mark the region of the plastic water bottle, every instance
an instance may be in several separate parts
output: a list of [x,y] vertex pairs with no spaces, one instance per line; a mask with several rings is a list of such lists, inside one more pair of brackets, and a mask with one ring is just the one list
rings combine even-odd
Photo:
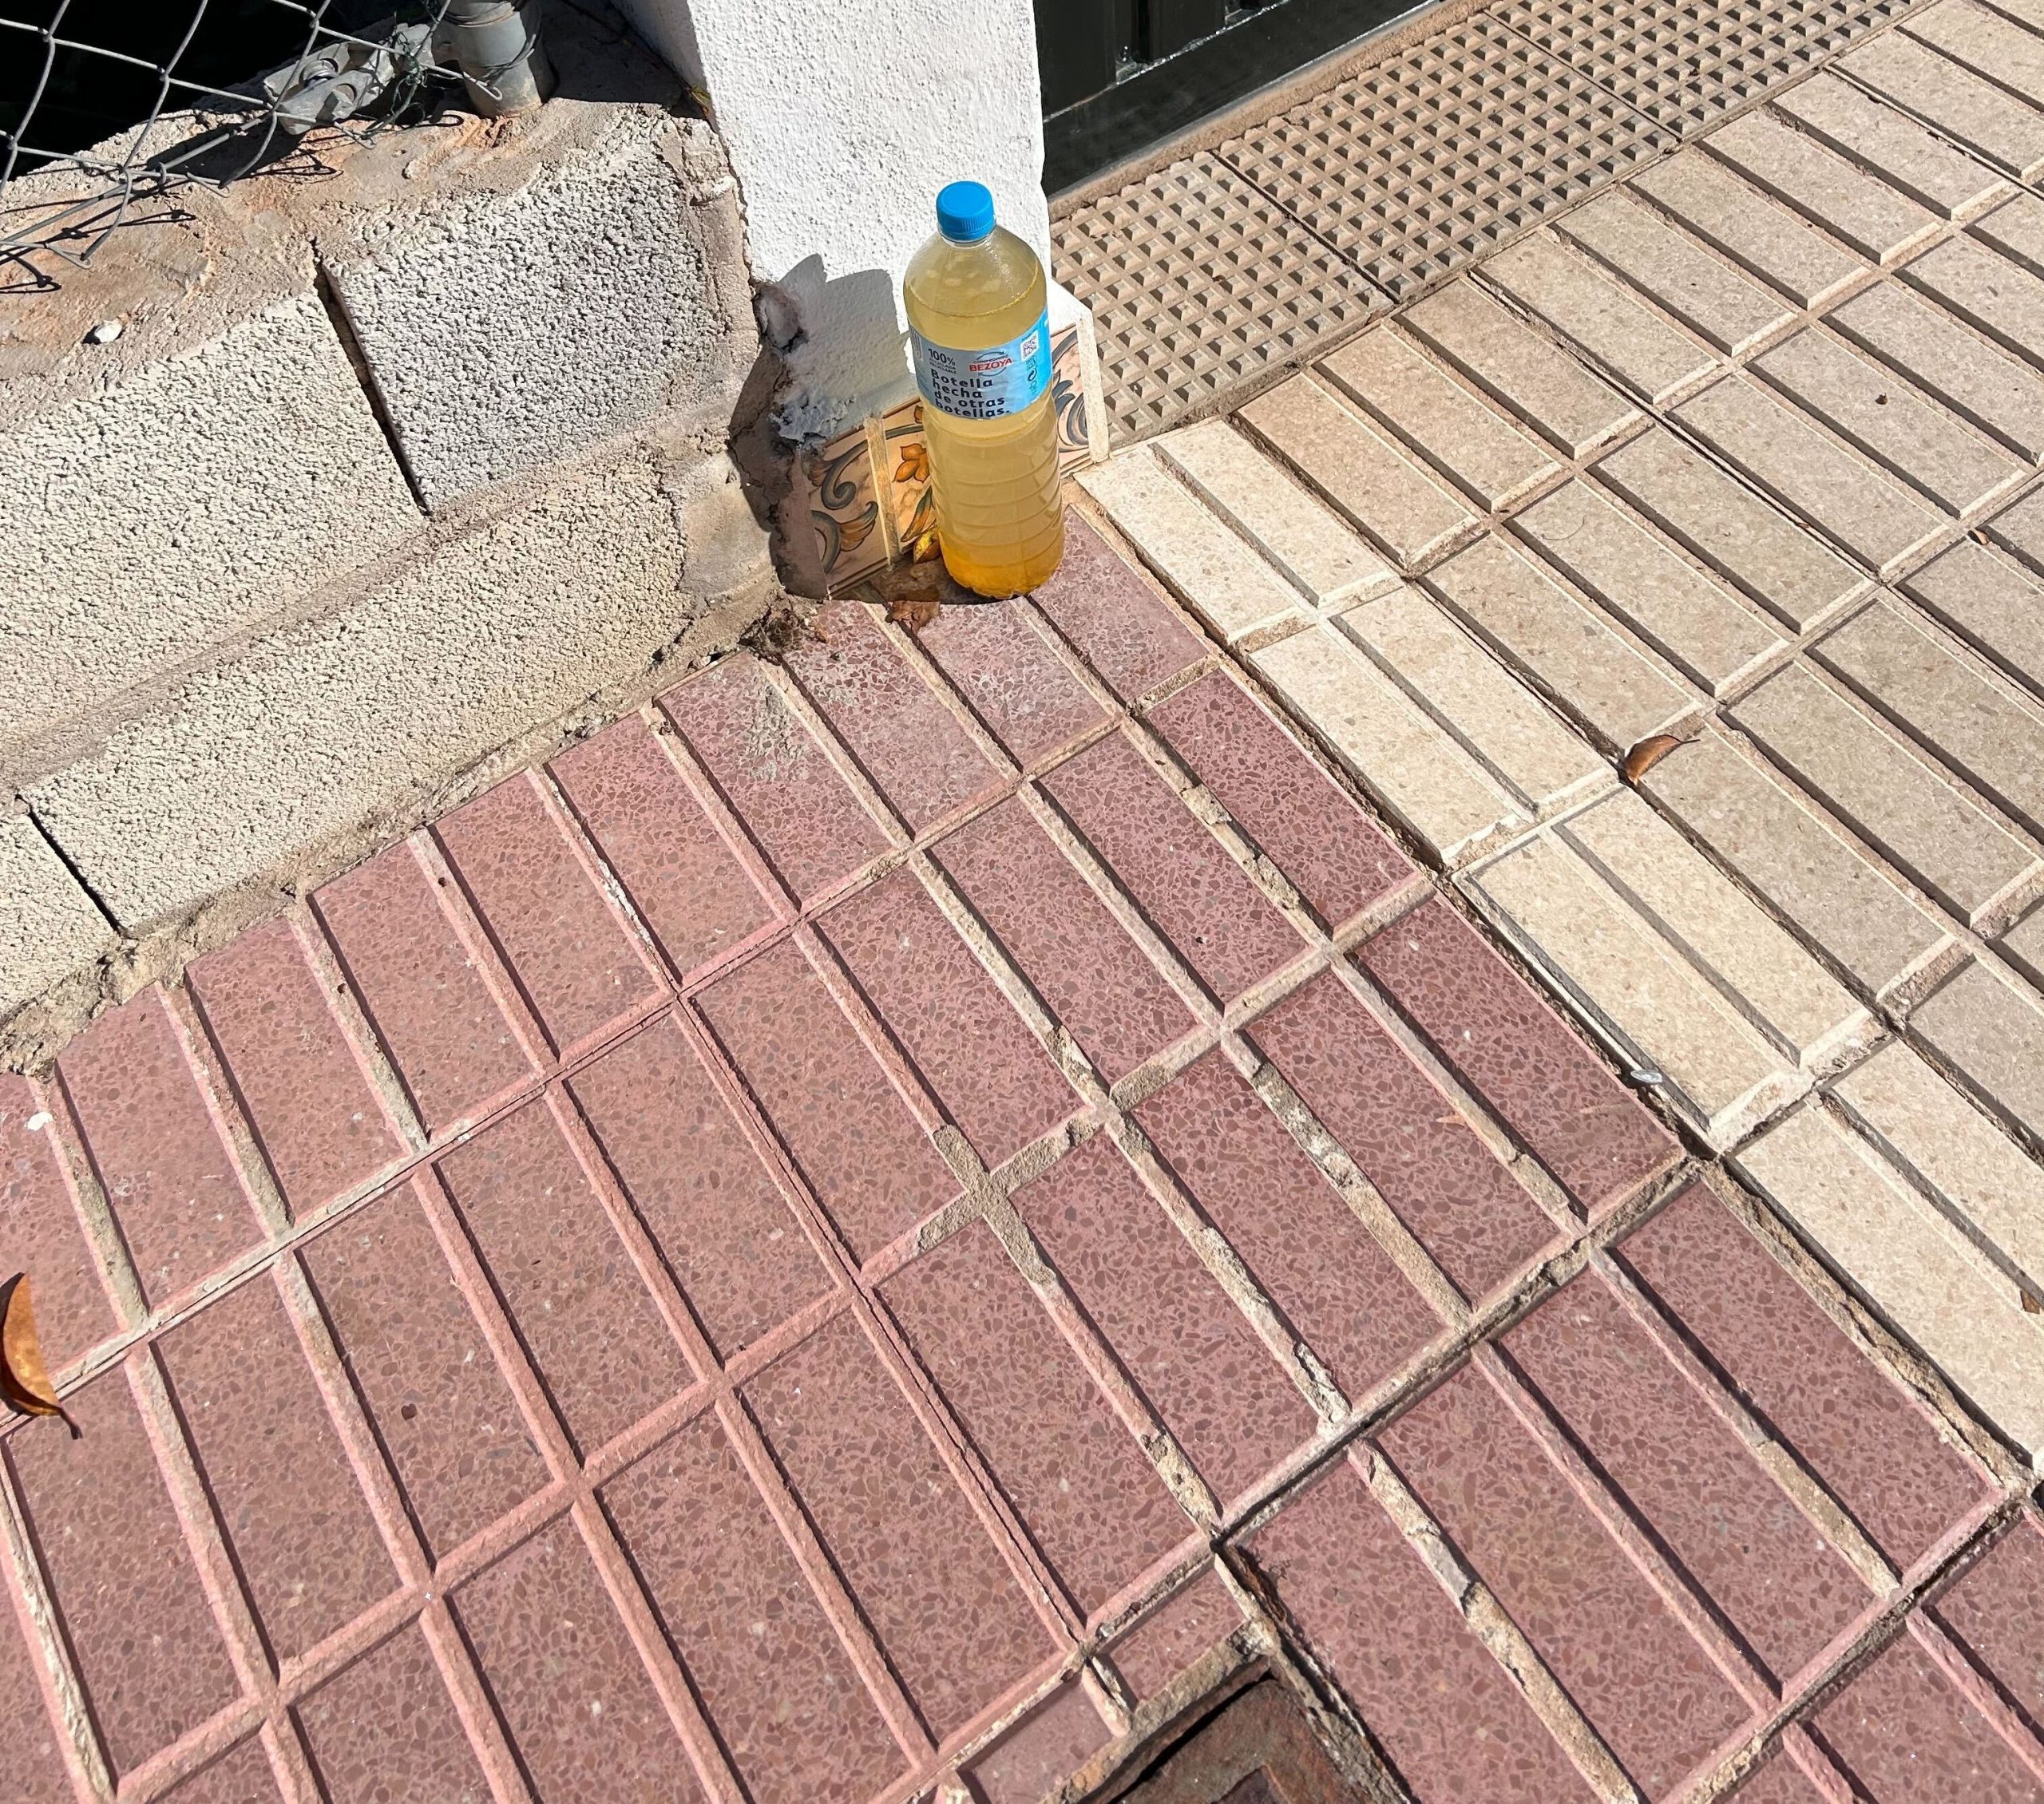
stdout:
[[982,184],[964,181],[948,184],[937,198],[937,232],[912,258],[904,280],[904,296],[929,450],[942,552],[949,572],[961,586],[988,596],[1010,595],[1036,588],[1058,568],[1064,550],[1045,272],[1026,242],[996,224],[992,196]]

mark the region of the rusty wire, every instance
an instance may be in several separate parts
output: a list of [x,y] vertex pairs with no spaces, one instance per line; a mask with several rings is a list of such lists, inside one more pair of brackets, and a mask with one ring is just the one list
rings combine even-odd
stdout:
[[[259,0],[259,6],[303,21],[303,45],[277,67],[248,69],[229,86],[198,79],[183,67],[216,0],[191,0],[191,18],[168,53],[156,57],[65,34],[78,0],[48,0],[49,16],[40,26],[0,11],[0,68],[20,57],[32,73],[24,99],[8,101],[0,116],[0,293],[56,287],[50,259],[81,267],[125,224],[163,211],[149,206],[190,183],[217,187],[274,164],[306,135],[290,104],[340,45],[391,53],[394,71],[371,97],[379,124],[412,117],[436,84],[461,81],[460,70],[435,61],[450,0],[434,0],[354,33],[327,21],[336,0]],[[144,72],[155,84],[147,111],[112,113],[101,144],[82,149],[38,142],[37,124],[61,58],[83,59],[72,68]],[[366,121],[351,124],[345,110],[320,126],[360,137]],[[167,119],[191,129],[169,145],[160,142]]]

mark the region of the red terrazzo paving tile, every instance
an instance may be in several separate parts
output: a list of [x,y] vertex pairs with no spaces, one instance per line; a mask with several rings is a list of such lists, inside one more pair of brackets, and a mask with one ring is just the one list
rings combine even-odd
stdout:
[[1750,1454],[1738,1438],[1662,1354],[1601,1277],[1585,1272],[1543,1304],[1507,1335],[1503,1344],[1515,1362],[1561,1414],[1575,1438],[1780,1682],[1785,1685],[1874,1600],[1848,1565]]
[[2044,1798],[2044,1783],[1959,1693],[1911,1636],[1905,1632],[1891,1643],[1846,1689],[1818,1711],[1811,1726],[1816,1737],[1843,1763],[1872,1804],[2037,1804]]
[[1742,1804],[1828,1804],[1828,1800],[1785,1752],[1777,1752],[1726,1795]]
[[1078,1110],[1080,1101],[971,949],[912,872],[904,867],[833,909],[820,924],[863,992],[988,1167],[996,1167]]
[[1113,1664],[1139,1704],[1155,1697],[1242,1623],[1241,1609],[1213,1567],[1208,1566],[1192,1581],[1108,1649]]
[[1460,1547],[1642,1788],[1654,1798],[1666,1796],[1749,1715],[1721,1675],[1544,1455],[1487,1382],[1466,1367],[1394,1424],[1380,1442],[1421,1501]]
[[441,1557],[544,1486],[549,1476],[511,1394],[423,1213],[414,1186],[408,1185],[351,1215],[305,1248],[302,1261],[358,1394],[430,1553]]
[[498,785],[438,823],[436,836],[557,1053],[580,1045],[652,999],[661,989],[625,926],[612,911],[596,881],[576,857],[530,777],[521,775]]
[[841,1315],[747,1386],[745,1395],[778,1460],[923,1720],[940,1742],[960,1728],[1050,1653],[1054,1645],[978,1518],[855,1323]]
[[61,1370],[118,1327],[116,1317],[61,1171],[54,1123],[25,1080],[0,1073],[0,1282],[18,1272],[28,1273],[42,1350],[53,1373]]
[[397,1587],[398,1580],[274,1283],[261,1276],[222,1296],[163,1338],[157,1347],[176,1406],[215,1505],[225,1539],[271,1649],[280,1661],[305,1652]]
[[1936,1600],[1933,1612],[1970,1650],[1996,1679],[2035,1732],[2044,1733],[2044,1529],[2034,1515],[2025,1513],[1986,1555]]
[[455,1593],[454,1612],[476,1654],[513,1745],[541,1804],[684,1804],[703,1797],[687,1754],[571,1520],[561,1519]]
[[273,1768],[259,1736],[242,1743],[225,1756],[200,1770],[172,1789],[168,1795],[177,1804],[275,1804],[280,1798]]
[[643,721],[629,716],[554,760],[549,768],[588,833],[679,974],[690,978],[772,924],[773,908]]
[[1111,1738],[1109,1728],[1081,1683],[1068,1682],[969,1764],[965,1771],[987,1804],[1037,1804]]
[[727,1359],[828,1290],[831,1279],[782,1194],[733,1117],[681,1028],[668,1017],[580,1072],[569,1085],[614,1171],[720,1358]]
[[1064,1158],[1015,1197],[1016,1205],[1066,1282],[1200,1474],[1223,1501],[1240,1494],[1314,1431],[1313,1413],[1174,1224],[1103,1133]]
[[1352,1402],[1365,1397],[1444,1329],[1444,1325],[1262,1101],[1216,1048],[1137,1109],[1136,1121],[1205,1213],[1234,1248],[1254,1279],[1317,1355]]
[[1614,1205],[1673,1161],[1677,1143],[1538,995],[1441,901],[1435,899],[1408,913],[1365,944],[1359,957],[1444,1059],[1481,1095],[1573,1195],[1594,1213]]
[[604,1500],[703,1703],[755,1804],[800,1804],[824,1798],[866,1798],[902,1774],[905,1762],[778,1529],[713,1416],[705,1414],[604,1489]]
[[1247,1542],[1248,1551],[1274,1583],[1282,1606],[1351,1700],[1420,1804],[1587,1804],[1594,1795],[1491,1654],[1469,1632],[1460,1612],[1345,1461],[1294,1500]]
[[798,902],[805,905],[838,887],[889,848],[889,840],[810,732],[749,653],[740,653],[698,675],[660,699],[663,706]]
[[0,1685],[11,1707],[0,1719],[0,1798],[10,1804],[39,1804],[71,1796],[65,1742],[51,1715],[42,1688],[42,1654],[32,1651],[18,1626],[12,1600],[0,1586]]
[[1048,643],[1020,602],[1007,602],[946,607],[918,634],[918,643],[1011,757],[1024,767],[1031,767],[1109,717]]
[[1023,1523],[1083,1616],[1089,1616],[1188,1537],[1190,1525],[988,1227],[976,1222],[957,1232],[887,1282],[881,1292],[924,1367],[986,1461]]
[[65,1398],[82,1437],[75,1442],[53,1418],[26,1423],[3,1442],[82,1684],[94,1727],[117,1775],[126,1773],[240,1695],[238,1685],[124,1373],[117,1368]]
[[1291,881],[1324,923],[1334,930],[1416,876],[1415,868],[1399,849],[1305,753],[1287,732],[1238,684],[1218,671],[1200,679],[1155,708],[1147,718],[1204,785]]
[[360,1184],[404,1151],[289,920],[276,920],[245,931],[228,946],[197,960],[186,977],[288,1207],[295,1217]]
[[1692,1185],[1618,1247],[1618,1256],[1679,1319],[1694,1342],[1893,1561],[1907,1568],[1990,1495],[1985,1478],[1939,1434],[1926,1415],[1850,1343],[1796,1282],[1706,1189]]
[[1087,748],[1045,777],[1042,785],[1155,925],[1224,1004],[1298,956],[1305,947],[1297,932],[1258,892],[1236,863],[1129,742],[1117,734]]
[[582,1169],[542,1100],[528,1105],[443,1158],[438,1168],[477,1242],[515,1326],[572,1435],[585,1455],[689,1386],[691,1374]]
[[416,1626],[408,1628],[329,1681],[299,1705],[296,1712],[328,1804],[489,1804],[492,1794],[424,1638]]
[[89,1158],[120,1228],[146,1299],[155,1305],[216,1272],[264,1237],[264,1232],[159,991],[153,989],[97,1019],[64,1050],[58,1067],[64,1088],[80,1122]]
[[531,1063],[436,898],[435,887],[409,845],[400,845],[315,893],[312,901],[364,1009],[426,1125],[435,1132],[528,1078]]
[[1202,658],[1209,650],[1081,516],[1067,512],[1065,555],[1059,570],[1032,598],[1113,692],[1131,704]]
[[957,1196],[959,1185],[798,946],[789,941],[772,947],[717,982],[699,999],[701,1012],[782,1144],[858,1260],[865,1260]]
[[943,704],[937,694],[896,649],[859,601],[838,597],[826,602],[814,621],[816,635],[790,649],[785,663],[808,697],[900,817],[918,833],[945,818],[999,793],[1007,780]]
[[937,843],[932,853],[1108,1085],[1116,1082],[1195,1026],[1194,1015],[1019,800],[1010,798]]
[[1492,1293],[1543,1257],[1561,1238],[1553,1222],[1460,1117],[1440,1088],[1376,1022],[1334,973],[1318,976],[1254,1022],[1249,1035],[1452,1282],[1472,1303]]

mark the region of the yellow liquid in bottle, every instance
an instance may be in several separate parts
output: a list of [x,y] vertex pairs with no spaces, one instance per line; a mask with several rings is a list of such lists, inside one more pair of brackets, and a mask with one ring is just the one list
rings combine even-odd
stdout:
[[[1048,385],[1043,394],[1019,413],[996,419],[966,419],[944,411],[925,398],[922,409],[944,562],[955,581],[988,597],[1011,595],[1036,588],[1056,571],[1064,551],[1053,395]],[[1044,315],[1048,288],[1041,263],[1025,241],[996,226],[988,237],[968,245],[936,235],[914,255],[904,277],[904,303],[911,326],[933,345],[971,351],[1009,343],[1028,331]]]

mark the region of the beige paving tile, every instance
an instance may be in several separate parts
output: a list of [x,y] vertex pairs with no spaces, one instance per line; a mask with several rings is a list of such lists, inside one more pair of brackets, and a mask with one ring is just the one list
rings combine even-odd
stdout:
[[1225,421],[1216,420],[1171,433],[1153,441],[1157,454],[1218,515],[1262,552],[1307,599],[1322,607],[1396,587],[1400,579],[1379,553],[1250,441]]
[[1795,318],[1796,310],[1621,188],[1606,192],[1559,220],[1556,229],[1651,295],[1663,308],[1721,349],[1735,354],[1746,350]]
[[1407,588],[1343,611],[1336,623],[1529,813],[1543,815],[1571,804],[1614,780],[1609,766],[1511,673],[1419,590]]
[[1833,1094],[1895,1166],[1914,1174],[1962,1228],[1970,1227],[1992,1260],[2004,1265],[2039,1301],[2044,1301],[2044,1170],[1904,1043],[1893,1042],[1836,1083]]
[[1470,509],[1392,441],[1308,376],[1296,377],[1246,405],[1240,416],[1351,520],[1361,526],[1410,570],[1474,522]]
[[1671,753],[1646,774],[1642,786],[1699,841],[1877,999],[1923,969],[1954,943],[1944,928],[1830,826],[1791,788],[1713,729]]
[[1757,1122],[1806,1087],[1808,1080],[1686,958],[1606,883],[1573,848],[1543,832],[1483,864],[1464,880],[1511,922],[1519,934],[1644,1065],[1658,1068],[1667,1081],[1669,1099],[1713,1146],[1733,1144]]
[[1619,752],[1689,716],[1703,705],[1703,698],[1674,679],[1626,641],[1596,610],[1574,595],[1528,555],[1493,533],[1480,539],[1435,568],[1429,581],[1478,632]]
[[1721,694],[1786,644],[1769,621],[1725,583],[1680,553],[1630,511],[1579,479],[1543,497],[1517,516],[1513,526],[1574,582],[1626,621],[1674,664],[1714,696]]
[[1860,253],[1885,265],[1935,232],[1938,220],[1928,209],[1765,112],[1745,114],[1711,133],[1704,142],[1755,183],[1777,196]]
[[1770,917],[1638,795],[1624,789],[1559,823],[1555,830],[1646,920],[1733,1000],[1745,1019],[1761,1026],[1781,1052],[1806,1070],[1814,1068],[1870,1031],[1871,1015],[1784,928]]
[[1964,513],[2017,484],[2028,473],[2029,465],[1994,445],[1895,373],[1820,329],[1800,331],[1755,359],[1755,366],[1816,417],[1891,471],[1897,473],[1956,513]]
[[2006,1118],[2035,1134],[2044,1134],[2044,1006],[2035,991],[2014,975],[2003,975],[1983,963],[1968,966],[1912,1011],[1909,1029],[1961,1076],[1979,1097]]
[[2044,907],[2039,907],[2002,935],[1997,942],[1998,950],[2034,984],[2044,986]]
[[1797,214],[1745,180],[1699,148],[1692,148],[1633,178],[1630,185],[1655,201],[1701,238],[1806,307],[1819,306],[1864,276],[1868,265],[1824,235]]
[[1931,294],[1956,315],[2035,362],[2044,362],[2044,282],[1971,236],[1960,235],[1935,245],[1907,267],[1906,279]]
[[[2044,113],[1899,30],[1879,34],[1840,57],[1837,66],[2026,181],[2044,170]],[[1934,6],[1918,23],[1943,10]]]
[[1867,578],[1811,535],[1699,453],[1666,431],[1655,429],[1608,455],[1597,465],[1597,473],[1682,544],[1741,587],[1797,632],[1806,631],[1870,587]]
[[1986,524],[1986,531],[2035,570],[2044,571],[2044,489],[2034,490],[2002,511]]
[[1974,226],[1978,235],[2034,274],[2044,270],[2044,203],[2031,194],[2020,193],[1979,219]]
[[1804,1109],[1737,1155],[1736,1163],[1894,1327],[1917,1346],[1974,1405],[2027,1450],[2044,1450],[2044,1325],[2023,1311],[2014,1287],[1865,1141],[1817,1106]]
[[1734,706],[1731,718],[1841,819],[1915,882],[1973,925],[2038,866],[2022,843],[1983,812],[1926,761],[1798,664],[1786,668]]
[[2034,832],[2044,832],[2044,714],[1980,674],[1885,603],[1876,603],[1817,643],[1814,656]]
[[1386,326],[1367,331],[1324,362],[1321,369],[1491,510],[1507,505],[1556,473],[1559,466],[1541,445],[1456,381],[1408,340]]
[[1830,72],[1824,72],[1785,89],[1775,101],[1782,112],[1839,151],[1883,176],[1891,185],[1946,218],[1963,219],[2008,188],[2006,176],[1957,149],[1897,109],[1876,101]]
[[2033,460],[2044,454],[2044,378],[1912,289],[1891,279],[1882,281],[1841,304],[1827,317],[1834,329],[1881,357],[1955,409]]
[[1793,512],[1812,520],[1880,573],[1888,574],[1945,529],[1946,520],[1935,508],[1819,430],[1809,416],[1763,390],[1745,374],[1736,374],[1699,394],[1676,410],[1676,417],[1709,441]]
[[1716,361],[1711,352],[1653,313],[1612,276],[1545,231],[1535,233],[1491,256],[1483,266],[1483,275],[1531,311],[1543,318],[1651,402],[1659,404],[1708,373]]
[[2019,95],[2044,94],[2044,40],[1973,0],[1942,0],[1907,21],[1903,29],[1965,67]]
[[1149,445],[1123,450],[1108,463],[1082,471],[1079,479],[1147,562],[1212,631],[1229,644],[1298,615],[1298,595],[1251,548],[1166,470]]
[[1250,655],[1250,661],[1299,717],[1310,726],[1376,799],[1443,863],[1453,863],[1498,833],[1526,825],[1531,816],[1361,651],[1323,624]]
[[1590,374],[1577,361],[1465,277],[1422,299],[1405,315],[1404,323],[1481,387],[1543,433],[1571,457],[1581,457],[1644,417],[1628,399]]

